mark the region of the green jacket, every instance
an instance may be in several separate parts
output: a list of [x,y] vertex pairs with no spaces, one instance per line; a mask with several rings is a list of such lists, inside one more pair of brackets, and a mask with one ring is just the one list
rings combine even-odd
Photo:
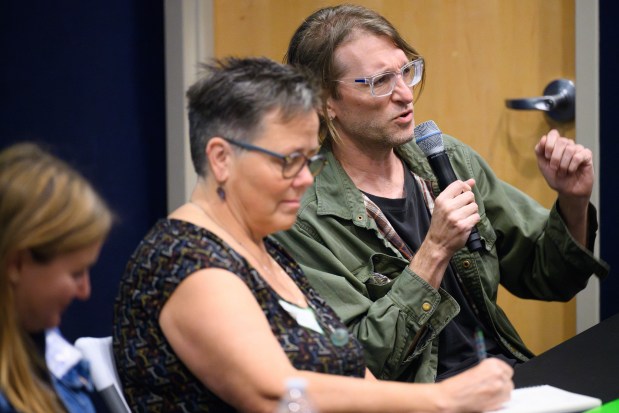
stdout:
[[[377,228],[376,223],[366,212],[362,195],[333,155],[330,145],[325,143],[321,151],[329,161],[304,197],[296,222],[291,230],[274,235],[301,265],[312,285],[333,308],[364,346],[367,363],[374,375],[383,379],[404,381],[431,382],[436,379],[438,345],[438,334],[459,311],[459,305],[446,291],[434,289],[408,267],[409,263]],[[496,302],[499,283],[518,297],[545,300],[567,301],[585,287],[591,274],[603,277],[608,273],[608,267],[572,239],[555,206],[549,211],[517,189],[498,179],[482,158],[469,147],[449,136],[444,136],[444,143],[456,175],[463,180],[473,177],[477,181],[473,189],[481,218],[477,226],[486,249],[472,254],[464,247],[454,255],[451,262],[473,304],[473,309],[488,326],[492,326],[500,344],[517,358],[524,361],[533,356]],[[425,157],[417,145],[412,142],[398,148],[397,152],[413,173],[430,182],[435,197],[441,191]],[[596,210],[590,204],[589,227],[589,247],[593,245],[597,228]],[[376,281],[386,279],[379,274],[389,277],[389,283]]]

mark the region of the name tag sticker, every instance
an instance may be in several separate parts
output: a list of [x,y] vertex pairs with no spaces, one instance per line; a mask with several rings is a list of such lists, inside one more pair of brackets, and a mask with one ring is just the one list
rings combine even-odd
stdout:
[[292,317],[296,320],[299,325],[306,328],[324,335],[324,332],[320,325],[319,325],[314,312],[311,307],[302,308],[292,304],[280,299],[279,302],[280,306]]

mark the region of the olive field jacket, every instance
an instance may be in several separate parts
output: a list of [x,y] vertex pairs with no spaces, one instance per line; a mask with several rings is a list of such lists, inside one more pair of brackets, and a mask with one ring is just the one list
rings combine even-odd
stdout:
[[[367,213],[362,194],[355,186],[333,154],[327,142],[321,150],[329,162],[304,196],[294,228],[274,235],[301,265],[311,284],[332,307],[363,345],[368,366],[376,377],[389,380],[431,382],[436,379],[439,332],[459,313],[459,305],[445,290],[435,289],[411,270],[399,250],[384,237],[373,218]],[[567,301],[586,286],[592,273],[603,278],[608,272],[608,266],[572,239],[555,205],[550,211],[516,188],[498,179],[482,158],[469,147],[444,134],[445,148],[458,179],[475,178],[473,190],[481,219],[477,226],[485,248],[479,252],[470,252],[464,247],[453,256],[451,263],[476,314],[494,333],[499,344],[516,358],[525,361],[532,355],[496,301],[499,283],[517,297],[550,301]],[[419,182],[426,182],[426,203],[431,212],[434,198],[440,192],[436,178],[420,149],[412,141],[395,150]],[[589,205],[588,246],[592,251],[598,224],[595,207]]]

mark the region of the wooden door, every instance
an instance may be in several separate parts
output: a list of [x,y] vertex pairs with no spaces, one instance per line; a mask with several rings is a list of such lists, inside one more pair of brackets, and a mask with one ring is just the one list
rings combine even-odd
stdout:
[[[539,112],[508,110],[504,104],[505,99],[541,95],[547,83],[556,78],[574,79],[574,0],[359,0],[355,2],[371,8],[386,16],[401,33],[426,59],[427,74],[425,91],[415,105],[415,118],[417,123],[430,119],[434,119],[444,133],[453,135],[472,146],[488,161],[499,177],[521,189],[547,207],[552,205],[555,195],[546,185],[537,168],[533,149],[539,138],[553,126],[566,136],[574,137],[574,124],[552,124]],[[338,3],[333,1],[269,0],[214,0],[215,56],[266,56],[281,62],[292,33],[307,15],[321,7]],[[498,300],[533,352],[541,352],[575,335],[575,303],[546,303],[516,298],[505,290],[500,290]]]

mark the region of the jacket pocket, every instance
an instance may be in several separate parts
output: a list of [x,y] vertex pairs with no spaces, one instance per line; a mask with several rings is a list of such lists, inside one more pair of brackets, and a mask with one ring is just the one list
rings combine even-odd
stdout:
[[365,284],[368,296],[371,300],[375,301],[385,296],[392,288],[393,282],[404,270],[408,266],[408,261],[402,258],[392,256],[382,253],[376,253],[371,255],[366,265],[357,271],[356,277],[363,280]]

